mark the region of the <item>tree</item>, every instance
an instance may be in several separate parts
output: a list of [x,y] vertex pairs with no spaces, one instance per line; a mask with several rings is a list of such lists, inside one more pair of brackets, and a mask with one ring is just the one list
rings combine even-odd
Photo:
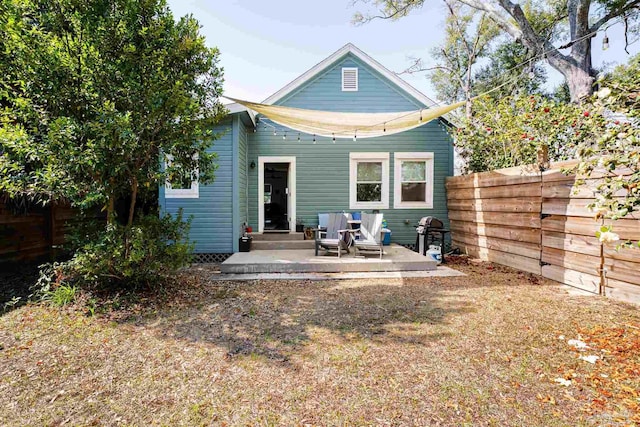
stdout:
[[447,102],[466,101],[466,117],[470,119],[472,112],[472,105],[471,100],[473,94],[474,73],[478,60],[484,56],[488,50],[490,42],[498,35],[499,31],[486,14],[451,0],[445,0],[448,13],[445,26],[445,40],[441,46],[433,50],[432,57],[438,62],[432,67],[426,67],[421,60],[417,59],[407,72],[413,73],[423,71],[432,71],[430,78],[438,94],[438,98]]
[[[488,63],[480,68],[474,75],[474,94],[479,95],[490,91],[491,98],[498,99],[517,93],[528,94],[543,94],[542,87],[547,80],[547,74],[544,67],[532,60],[531,52],[523,45],[510,41],[503,41],[489,51],[487,57]],[[503,84],[497,91],[496,87]]]
[[[15,73],[2,80],[6,91],[2,97],[4,131],[18,132],[14,138],[3,140],[1,190],[13,193],[42,193],[67,199],[78,206],[104,205],[112,220],[115,200],[131,198],[125,222],[132,224],[138,199],[155,198],[158,185],[177,169],[199,170],[199,179],[206,183],[214,178],[214,155],[205,152],[212,140],[211,127],[224,113],[217,96],[221,93],[221,70],[217,65],[219,51],[207,47],[194,18],[185,16],[176,22],[163,0],[95,0],[91,2],[34,0],[30,2],[6,2],[12,10],[3,10],[3,29],[12,36],[4,40],[3,52],[14,52],[5,65]],[[158,169],[164,154],[173,156],[173,167],[165,170]]]
[[[638,20],[640,4],[640,0],[602,0],[594,2],[590,0],[548,0],[544,2],[527,2],[524,7],[509,0],[456,0],[486,14],[487,14],[503,32],[528,49],[535,56],[544,57],[547,62],[564,76],[569,86],[572,102],[576,103],[593,93],[595,74],[592,67],[591,46],[593,38],[598,30],[623,19],[628,30]],[[379,15],[356,13],[353,20],[357,23],[363,23],[375,18],[390,19],[399,19],[424,5],[425,0],[358,0],[366,4],[371,4],[380,11]],[[556,46],[555,41],[565,34],[567,38],[562,46]],[[566,49],[570,50],[566,53],[562,53]]]
[[[4,35],[0,43],[0,70],[3,74],[0,86],[0,190],[13,195],[43,195],[49,200],[66,199],[79,208],[104,207],[110,224],[94,235],[93,242],[109,243],[90,247],[94,252],[108,246],[112,251],[104,273],[122,278],[127,275],[115,271],[115,258],[120,257],[129,263],[127,269],[157,249],[154,243],[178,240],[186,231],[177,224],[171,237],[149,218],[138,217],[139,202],[157,200],[158,187],[182,171],[204,183],[214,180],[215,155],[206,151],[216,136],[212,134],[212,127],[225,113],[218,99],[222,89],[222,70],[218,65],[218,49],[207,47],[196,20],[190,15],[175,21],[164,0],[54,0],[5,0],[0,7],[0,29]],[[166,156],[172,156],[171,166],[160,168]],[[154,245],[144,246],[144,235],[148,232]],[[123,210],[116,210],[116,202],[127,202]]]

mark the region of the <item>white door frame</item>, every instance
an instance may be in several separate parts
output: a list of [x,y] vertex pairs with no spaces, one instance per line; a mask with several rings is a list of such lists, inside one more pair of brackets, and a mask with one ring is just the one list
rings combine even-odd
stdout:
[[295,231],[296,217],[296,157],[290,156],[258,156],[258,223],[259,233],[264,233],[264,175],[266,163],[289,163],[288,180],[287,186],[289,190],[287,207],[287,216],[289,224],[289,232]]

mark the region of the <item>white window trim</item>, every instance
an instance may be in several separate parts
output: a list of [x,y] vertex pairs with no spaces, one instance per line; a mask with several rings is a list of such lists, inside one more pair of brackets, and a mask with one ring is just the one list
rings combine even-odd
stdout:
[[[349,156],[350,162],[350,209],[389,209],[389,152],[370,152],[366,153],[358,152],[351,152]],[[357,164],[362,161],[369,162],[382,162],[382,181],[381,202],[357,202]]]
[[[342,70],[341,74],[342,78],[342,91],[349,91],[347,92],[354,91],[358,91],[359,85],[359,72],[357,67],[343,67]],[[345,88],[345,71],[355,71],[355,88]]]
[[[434,152],[396,152],[394,155],[394,209],[433,209],[433,187],[434,165]],[[426,189],[425,202],[402,202],[401,197],[402,194],[401,189],[402,180],[401,171],[401,163],[404,161],[420,161],[422,160],[426,162]]]
[[[165,183],[165,198],[199,198],[199,184],[198,180],[193,180],[189,189],[173,189],[168,179]],[[165,169],[169,163],[170,164],[173,159],[172,156],[167,154],[165,157]],[[197,167],[195,170],[195,175],[198,176],[199,174],[199,170]]]

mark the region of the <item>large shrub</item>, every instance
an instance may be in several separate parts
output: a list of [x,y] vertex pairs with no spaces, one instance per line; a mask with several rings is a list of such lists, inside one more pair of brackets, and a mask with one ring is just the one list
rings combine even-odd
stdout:
[[[53,264],[43,269],[40,284],[41,290],[48,292],[62,285],[78,285],[84,288],[109,286],[116,287],[135,287],[143,285],[154,285],[162,282],[173,274],[176,270],[189,264],[191,260],[193,245],[188,240],[190,221],[184,221],[181,212],[174,217],[167,215],[160,218],[154,215],[141,216],[133,225],[123,225],[113,222],[104,227],[96,227],[92,230],[84,226],[71,241],[80,244],[73,251],[73,255],[70,260]],[[81,233],[87,233],[83,236],[77,236]]]
[[464,121],[458,129],[455,138],[456,147],[466,162],[466,172],[482,172],[502,168],[536,163],[538,148],[544,145],[548,147],[550,160],[563,160],[575,157],[578,145],[583,141],[593,140],[603,119],[596,117],[581,106],[554,101],[539,95],[516,95],[496,100],[488,97],[480,98],[474,101],[474,113],[472,118]]

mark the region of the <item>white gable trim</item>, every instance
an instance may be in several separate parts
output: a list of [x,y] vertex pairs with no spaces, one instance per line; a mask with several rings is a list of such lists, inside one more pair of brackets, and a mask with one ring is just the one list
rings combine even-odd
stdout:
[[243,112],[247,112],[248,116],[253,124],[255,128],[256,125],[256,120],[255,115],[256,115],[254,111],[238,103],[230,103],[223,106],[229,111],[229,114],[233,114]]
[[335,62],[350,53],[399,87],[405,92],[427,107],[432,107],[440,105],[412,86],[365,53],[352,44],[348,43],[340,49],[310,69],[262,102],[264,104],[274,104],[306,83],[311,80]]

